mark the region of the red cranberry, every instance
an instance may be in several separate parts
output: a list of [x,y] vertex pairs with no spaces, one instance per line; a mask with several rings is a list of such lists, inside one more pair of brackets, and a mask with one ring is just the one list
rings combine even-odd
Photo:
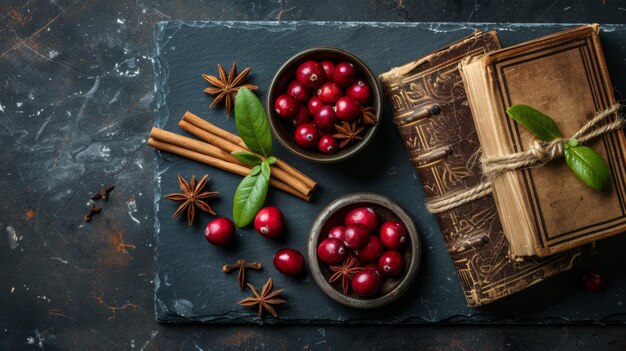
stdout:
[[331,131],[336,123],[336,118],[335,113],[332,107],[327,105],[320,108],[314,116],[314,121],[316,126],[320,129],[324,131]]
[[383,273],[378,266],[378,264],[376,263],[367,263],[363,268],[365,269],[374,271],[377,274],[382,278],[384,277]]
[[317,251],[318,256],[323,263],[332,264],[336,264],[342,262],[347,255],[347,251],[342,241],[332,238],[327,238],[322,241],[319,245]]
[[336,64],[333,71],[332,80],[340,86],[342,87],[346,87],[352,83],[353,83],[356,77],[356,70],[353,64],[346,62],[341,62]]
[[346,91],[346,95],[351,97],[358,101],[362,105],[366,105],[370,101],[371,97],[371,90],[369,86],[362,80],[360,79],[348,87]]
[[207,224],[205,231],[205,237],[208,242],[214,245],[220,246],[228,243],[234,238],[235,232],[235,227],[233,223],[230,219],[221,217],[214,219]]
[[367,227],[370,231],[374,231],[378,226],[378,218],[376,212],[370,207],[360,207],[362,208],[357,208],[349,212],[346,216],[344,220],[346,225],[353,224],[361,224]]
[[378,266],[382,271],[384,275],[392,277],[397,275],[401,272],[404,267],[404,257],[397,251],[390,250],[383,253],[378,261]]
[[311,117],[307,108],[302,105],[300,105],[298,112],[292,119],[292,125],[296,127],[300,125],[305,123],[309,123],[311,119]]
[[326,80],[329,81],[333,78],[332,77],[335,65],[334,62],[327,60],[323,60],[325,61],[320,62],[320,64],[323,68],[325,72]]
[[315,89],[325,82],[325,72],[322,66],[318,62],[314,61],[306,61],[298,67],[296,72],[296,76],[299,81],[303,83],[303,85],[309,89]]
[[309,113],[313,116],[314,116],[319,109],[324,105],[323,101],[318,97],[316,96],[312,96],[307,105]]
[[338,149],[338,143],[336,139],[331,135],[330,134],[326,134],[321,137],[318,143],[318,150],[323,153],[326,154],[331,154],[335,153]]
[[582,278],[582,285],[585,290],[593,292],[599,292],[604,289],[606,285],[604,277],[599,271],[592,270],[585,273]]
[[310,93],[308,89],[304,86],[304,84],[297,80],[294,80],[288,85],[287,90],[287,94],[293,97],[297,100],[302,103],[306,103],[309,99],[310,97]]
[[290,95],[283,94],[278,97],[275,102],[275,111],[279,117],[284,118],[290,118],[295,116],[298,111],[299,107],[299,103],[295,98]]
[[295,140],[298,145],[303,148],[310,148],[316,146],[319,138],[319,133],[317,129],[313,124],[309,123],[305,123],[298,126],[295,131]]
[[368,228],[360,224],[352,224],[346,226],[345,234],[344,243],[346,247],[352,250],[357,250],[366,246],[369,240],[369,232]]
[[344,96],[337,100],[335,107],[335,114],[337,118],[343,121],[353,121],[357,119],[361,115],[362,111],[361,105],[353,98],[348,96]]
[[379,288],[381,284],[382,279],[374,270],[365,269],[356,273],[353,277],[351,283],[352,290],[359,296],[369,296],[374,294]]
[[343,94],[341,88],[335,83],[331,82],[327,82],[320,86],[317,91],[317,95],[324,103],[331,104],[335,103]]
[[277,251],[273,257],[273,261],[274,265],[278,271],[286,275],[295,277],[303,275],[304,271],[304,263],[305,263],[303,255],[298,251],[294,249],[290,248],[284,248]]
[[387,249],[396,250],[404,246],[408,239],[406,230],[404,226],[400,223],[393,221],[388,221],[383,223],[380,229],[380,234],[379,234],[383,244]]
[[362,248],[356,251],[355,254],[362,262],[370,262],[378,260],[382,254],[384,250],[383,245],[379,237],[373,235],[369,235],[367,244]]
[[269,206],[261,209],[256,215],[254,221],[254,226],[257,232],[262,235],[269,238],[274,238],[281,234],[284,228],[284,221],[282,212],[278,208]]
[[345,237],[345,226],[340,225],[334,227],[329,231],[328,238],[334,238],[339,240],[344,241]]

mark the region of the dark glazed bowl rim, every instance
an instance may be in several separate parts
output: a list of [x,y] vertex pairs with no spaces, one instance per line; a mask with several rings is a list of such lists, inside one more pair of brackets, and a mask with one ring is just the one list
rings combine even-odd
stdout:
[[[319,47],[311,48],[299,52],[283,63],[274,76],[270,85],[266,99],[266,110],[272,132],[277,141],[290,152],[299,157],[312,162],[321,163],[336,163],[347,159],[357,154],[368,146],[381,126],[383,103],[382,89],[377,76],[373,74],[371,70],[363,61],[353,54],[343,49],[329,46],[323,46]],[[363,77],[370,85],[372,89],[372,107],[374,108],[377,119],[377,123],[369,128],[365,133],[364,138],[356,144],[346,149],[335,154],[326,155],[316,151],[311,151],[300,148],[294,142],[286,140],[280,130],[281,126],[278,126],[286,122],[282,120],[275,114],[273,107],[273,102],[278,95],[275,91],[278,87],[279,81],[283,73],[295,62],[303,60],[310,55],[329,53],[347,57],[346,61],[352,62],[357,66],[357,70],[367,77]]]
[[[372,309],[381,307],[392,303],[405,293],[415,281],[421,261],[421,240],[415,224],[410,216],[402,207],[386,196],[374,193],[361,192],[346,194],[334,200],[321,210],[314,222],[310,231],[307,246],[307,253],[310,272],[317,284],[324,293],[337,302],[349,307],[360,309]],[[405,226],[409,235],[411,244],[408,248],[411,252],[411,262],[402,280],[395,288],[384,295],[370,299],[364,298],[355,298],[343,294],[332,286],[326,279],[321,269],[320,262],[317,256],[317,248],[323,228],[332,215],[346,207],[358,204],[373,204],[390,209]]]

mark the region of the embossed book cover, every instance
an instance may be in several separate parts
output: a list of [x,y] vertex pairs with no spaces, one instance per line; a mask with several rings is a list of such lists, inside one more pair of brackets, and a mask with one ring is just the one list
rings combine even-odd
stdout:
[[[501,47],[496,32],[476,33],[431,54],[385,73],[380,76],[393,114],[393,120],[404,142],[411,161],[421,180],[428,199],[432,200],[477,186],[484,180],[480,163],[481,149],[458,66],[465,57],[481,55]],[[555,274],[568,269],[582,256],[590,251],[588,247],[570,250],[546,258],[530,257],[514,260],[509,254],[509,247],[493,197],[487,195],[452,209],[436,213],[449,254],[457,268],[465,296],[470,306],[479,306],[519,291]]]

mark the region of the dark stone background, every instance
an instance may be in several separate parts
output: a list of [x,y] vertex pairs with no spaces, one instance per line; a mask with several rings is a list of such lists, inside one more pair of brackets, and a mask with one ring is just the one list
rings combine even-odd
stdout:
[[[298,3],[291,1],[147,1],[2,0],[0,6],[0,209],[0,349],[23,349],[307,349],[388,348],[494,349],[563,348],[626,349],[626,335],[624,326],[575,325],[565,326],[356,326],[238,327],[161,326],[153,320],[153,151],[143,145],[153,121],[153,29],[156,22],[171,19],[208,20],[329,20],[352,21],[558,22],[623,23],[626,18],[626,3],[606,0],[506,1],[338,1],[328,0]],[[115,183],[117,187],[102,213],[87,225],[82,221],[89,196],[103,185]]]

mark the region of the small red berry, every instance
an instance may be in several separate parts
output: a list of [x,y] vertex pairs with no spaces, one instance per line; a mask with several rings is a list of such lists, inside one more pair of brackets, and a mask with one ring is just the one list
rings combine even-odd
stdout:
[[319,138],[320,139],[318,143],[318,150],[323,153],[326,154],[331,154],[335,153],[338,149],[338,143],[336,139],[331,135],[330,134],[326,134]]
[[332,264],[336,264],[344,260],[347,254],[347,251],[342,241],[332,238],[327,238],[322,241],[319,245],[317,251],[318,256],[323,263]]
[[316,96],[312,96],[307,105],[309,113],[313,116],[314,116],[319,109],[324,105],[323,101],[318,97]]
[[371,90],[369,86],[362,80],[360,79],[348,87],[346,91],[346,95],[351,97],[358,101],[362,105],[366,105],[370,101],[371,97]]
[[303,275],[304,271],[304,265],[305,263],[303,255],[298,251],[294,249],[290,248],[283,248],[276,252],[273,258],[273,262],[276,269],[280,272],[286,275],[295,277]]
[[331,104],[335,103],[343,94],[342,90],[336,83],[330,82],[326,82],[317,89],[317,95],[324,103]]
[[344,243],[346,247],[352,250],[357,250],[366,246],[369,240],[369,232],[368,228],[360,224],[352,224],[346,226],[345,234]]
[[371,270],[378,274],[379,276],[379,277],[383,278],[384,276],[377,263],[368,263],[362,268],[366,269]]
[[327,105],[320,108],[316,113],[314,117],[315,126],[324,131],[332,131],[336,122],[336,118],[335,113],[332,107]]
[[313,124],[309,123],[305,123],[298,126],[295,131],[295,140],[298,145],[303,148],[311,148],[317,145],[319,138],[319,133],[317,129]]
[[357,295],[362,296],[370,296],[374,294],[379,288],[381,284],[382,279],[375,271],[367,269],[363,269],[355,274],[352,279],[351,285],[352,289]]
[[333,71],[332,80],[340,86],[342,87],[346,87],[352,83],[353,83],[356,78],[356,69],[352,63],[345,62],[341,62],[336,64]]
[[296,73],[296,77],[303,85],[309,89],[315,89],[325,82],[326,74],[322,66],[318,62],[314,61],[306,61],[298,67]]
[[291,118],[295,116],[298,111],[299,107],[299,103],[294,97],[290,95],[285,94],[278,97],[275,102],[275,111],[279,117],[284,118]]
[[343,241],[345,238],[345,226],[340,225],[334,227],[329,231],[328,238],[334,238]]
[[606,285],[604,277],[601,273],[595,270],[590,270],[583,275],[582,280],[582,285],[585,290],[592,292],[598,292],[603,291]]
[[382,270],[383,274],[390,277],[398,275],[402,271],[404,267],[404,257],[397,251],[390,250],[383,253],[378,261],[378,267]]
[[284,220],[282,212],[278,208],[269,206],[261,209],[256,215],[254,221],[254,226],[257,232],[262,235],[268,238],[274,238],[281,234],[284,228]]
[[373,235],[369,235],[368,239],[368,243],[363,247],[355,252],[356,257],[363,262],[370,262],[378,260],[382,254],[384,250],[383,245],[379,237]]
[[297,127],[298,126],[305,123],[309,123],[311,119],[311,117],[308,110],[305,106],[301,105],[299,107],[298,113],[293,117],[291,121],[293,126]]
[[309,99],[310,97],[310,93],[308,89],[299,81],[298,80],[294,80],[288,85],[287,90],[287,94],[293,97],[297,100],[302,103],[306,103]]
[[327,60],[323,60],[325,61],[320,62],[320,64],[323,68],[325,72],[326,80],[326,81],[330,81],[332,78],[333,73],[335,65],[334,62]]
[[344,96],[337,100],[335,107],[335,114],[337,118],[343,121],[348,121],[348,122],[356,120],[357,118],[361,116],[362,110],[361,105],[353,98],[348,96]]
[[383,244],[387,249],[395,250],[399,249],[405,245],[408,239],[407,234],[405,227],[401,223],[393,221],[388,221],[383,223],[380,229],[380,233],[379,234]]
[[205,231],[205,237],[208,242],[214,245],[220,246],[228,243],[234,238],[235,232],[235,227],[233,223],[230,219],[221,217],[214,219],[207,224]]
[[370,231],[374,231],[378,226],[378,217],[375,211],[370,207],[360,207],[362,208],[357,208],[349,212],[345,217],[344,222],[346,225],[353,224],[361,224],[367,227]]

